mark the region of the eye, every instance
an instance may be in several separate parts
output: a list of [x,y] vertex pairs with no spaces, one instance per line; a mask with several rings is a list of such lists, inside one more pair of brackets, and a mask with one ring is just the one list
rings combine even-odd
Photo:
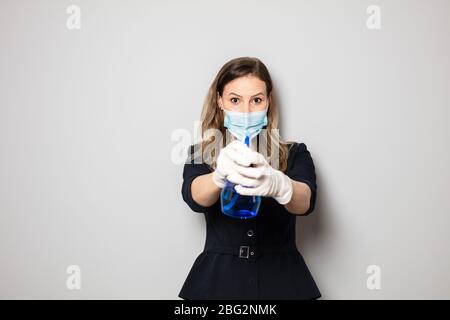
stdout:
[[[254,101],[258,104],[263,100],[260,98],[255,98]],[[257,101],[258,100],[260,101]]]
[[229,100],[233,103],[237,103],[237,101],[235,102],[234,100],[240,100],[237,98],[232,98]]

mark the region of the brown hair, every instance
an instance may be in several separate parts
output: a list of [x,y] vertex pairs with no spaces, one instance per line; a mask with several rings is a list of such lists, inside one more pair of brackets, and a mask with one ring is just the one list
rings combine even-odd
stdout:
[[[263,155],[268,159],[272,166],[275,165],[269,160],[272,156],[272,143],[278,150],[278,155],[279,163],[274,167],[284,172],[287,170],[288,146],[289,142],[283,142],[277,130],[271,129],[278,129],[278,119],[279,121],[278,109],[273,92],[273,86],[271,78],[267,68],[258,58],[250,57],[240,57],[228,61],[219,71],[209,88],[202,110],[200,123],[201,141],[201,150],[206,151],[211,143],[215,143],[213,136],[208,136],[208,129],[215,129],[221,131],[223,140],[222,143],[216,143],[216,148],[220,149],[222,145],[226,145],[226,129],[224,126],[224,116],[218,105],[217,99],[218,95],[222,96],[225,85],[235,79],[244,76],[254,76],[265,82],[267,94],[269,101],[269,106],[267,114],[268,121],[266,129],[266,137],[267,155]],[[210,154],[212,158],[209,164],[215,170],[217,157],[215,147]]]

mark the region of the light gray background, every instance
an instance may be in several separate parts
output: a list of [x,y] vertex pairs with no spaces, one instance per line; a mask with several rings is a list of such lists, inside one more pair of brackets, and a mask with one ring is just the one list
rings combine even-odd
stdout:
[[[173,131],[181,128],[193,132],[206,92],[218,70],[227,60],[240,56],[258,56],[269,68],[281,101],[282,137],[306,143],[315,161],[319,194],[314,214],[298,219],[298,245],[325,299],[450,298],[450,260],[449,246],[450,203],[449,136],[450,68],[450,1],[278,1],[109,1],[36,1],[0,0],[0,298],[100,298],[175,299],[195,259],[204,246],[204,217],[191,211],[181,198],[182,166],[171,163],[171,150],[178,142],[170,140]],[[367,6],[377,3],[382,9],[382,28],[378,32],[366,29]],[[79,292],[66,289],[66,268],[73,263],[82,269],[82,287]],[[373,264],[381,266],[382,290],[366,289],[366,267]],[[72,3],[81,6],[81,30],[66,29],[66,7]]]

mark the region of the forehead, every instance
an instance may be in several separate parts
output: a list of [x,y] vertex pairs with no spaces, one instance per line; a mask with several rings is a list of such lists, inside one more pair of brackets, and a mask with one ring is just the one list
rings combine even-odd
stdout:
[[237,78],[226,84],[224,88],[224,94],[231,92],[238,94],[242,96],[250,96],[254,95],[259,92],[266,94],[266,86],[265,82],[254,76],[246,76],[244,77]]

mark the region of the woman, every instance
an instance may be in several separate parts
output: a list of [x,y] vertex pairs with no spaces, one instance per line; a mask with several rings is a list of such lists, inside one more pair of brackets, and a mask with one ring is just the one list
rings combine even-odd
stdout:
[[[191,146],[188,161],[184,164],[182,191],[183,199],[193,211],[204,213],[206,220],[206,240],[204,250],[195,261],[179,294],[182,299],[316,299],[322,296],[302,256],[296,248],[295,225],[297,215],[309,215],[314,209],[317,189],[314,164],[305,143],[283,142],[278,133],[278,113],[272,91],[272,81],[266,66],[257,58],[243,57],[231,60],[222,67],[209,89],[201,117],[202,140],[198,145]],[[250,219],[234,219],[221,212],[220,193],[227,180],[236,184],[235,189],[239,194],[261,196],[262,201],[257,216]],[[263,127],[265,128],[267,149],[266,156],[258,152]],[[206,150],[212,150],[208,163],[198,158],[196,148],[201,150],[200,155],[204,160]],[[249,135],[252,142],[249,149],[242,141],[245,134]],[[222,133],[219,138],[210,136],[211,131]],[[219,141],[219,153],[210,147]],[[273,159],[272,155],[276,155],[276,160],[269,165],[269,158]],[[231,134],[231,141],[226,141]]]

